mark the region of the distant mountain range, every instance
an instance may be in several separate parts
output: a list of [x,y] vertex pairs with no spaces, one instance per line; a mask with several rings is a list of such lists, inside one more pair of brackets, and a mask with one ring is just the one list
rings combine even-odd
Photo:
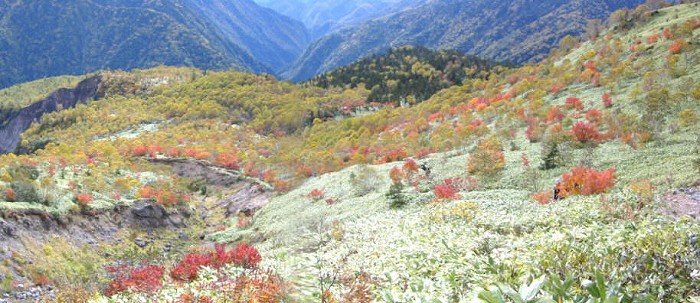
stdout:
[[404,10],[410,8],[415,7],[427,1],[428,0],[312,0],[288,0],[284,1],[276,0],[254,0],[262,6],[271,8],[282,14],[301,21],[307,26],[312,37],[317,38],[329,33],[350,25],[356,25],[368,20]]
[[543,57],[563,36],[582,34],[588,20],[598,18],[605,19],[611,12],[624,7],[633,7],[644,2],[643,0],[525,0],[503,1],[481,0],[431,0],[421,6],[381,18],[371,20],[360,25],[335,32],[321,38],[312,43],[290,69],[284,74],[285,78],[295,81],[303,81],[316,75],[353,62],[363,57],[385,51],[390,48],[406,45],[417,45],[437,49],[453,49],[466,53],[479,55],[490,59],[520,63]]
[[308,35],[302,23],[259,6],[249,0],[94,0],[30,1],[11,0],[0,2],[0,88],[17,83],[50,76],[66,74],[80,74],[103,69],[120,69],[145,68],[160,65],[175,65],[194,66],[206,69],[224,69],[233,68],[248,71],[274,73],[293,61],[301,52],[308,42]]
[[234,69],[260,73],[269,73],[285,79],[302,81],[368,56],[406,45],[422,46],[434,49],[453,49],[466,54],[475,54],[495,61],[519,63],[541,58],[566,34],[580,34],[590,18],[605,18],[614,10],[639,4],[644,0],[525,0],[503,1],[481,0],[318,0],[290,0],[286,1],[254,0],[90,0],[34,1],[9,0],[0,2],[0,88],[36,79],[65,74],[78,75],[105,69],[120,69],[147,68],[159,65],[192,66],[204,69]]

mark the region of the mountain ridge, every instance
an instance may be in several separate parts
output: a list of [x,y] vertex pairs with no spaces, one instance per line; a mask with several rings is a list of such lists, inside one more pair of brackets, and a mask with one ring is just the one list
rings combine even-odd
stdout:
[[[504,62],[521,63],[544,56],[560,39],[568,34],[575,35],[581,34],[589,19],[600,18],[607,18],[608,14],[617,9],[642,3],[642,0],[616,1],[599,0],[595,1],[572,0],[568,1],[536,1],[522,0],[505,3],[496,1],[470,0],[451,0],[447,1],[430,1],[419,7],[369,21],[360,25],[329,34],[313,42],[282,76],[293,81],[303,81],[316,75],[350,63],[362,57],[385,51],[389,48],[407,45],[423,46],[435,49],[454,49],[465,53],[479,55],[486,58]],[[499,20],[508,20],[505,25]]]

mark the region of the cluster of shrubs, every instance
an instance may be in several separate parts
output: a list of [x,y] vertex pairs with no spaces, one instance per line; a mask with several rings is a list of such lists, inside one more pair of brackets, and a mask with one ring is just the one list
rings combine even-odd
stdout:
[[[214,252],[200,253],[190,253],[184,256],[180,262],[169,271],[169,276],[173,281],[182,282],[190,282],[197,279],[200,269],[204,267],[209,267],[213,269],[219,269],[227,265],[231,265],[255,271],[261,259],[260,253],[253,246],[243,243],[239,243],[231,250],[227,250],[224,245],[216,245]],[[128,291],[146,293],[154,293],[163,287],[164,275],[167,271],[164,266],[145,264],[139,267],[134,268],[126,266],[110,267],[106,269],[116,275],[115,279],[111,281],[103,293],[107,296],[111,296]],[[242,276],[237,279],[238,281],[259,282],[253,278]]]

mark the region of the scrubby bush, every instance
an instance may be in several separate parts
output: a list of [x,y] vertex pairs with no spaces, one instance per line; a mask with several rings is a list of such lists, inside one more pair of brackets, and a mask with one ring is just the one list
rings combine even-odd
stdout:
[[108,286],[104,292],[106,296],[112,296],[121,292],[128,291],[143,292],[150,293],[159,290],[163,285],[163,274],[165,269],[161,266],[146,264],[137,268],[130,268],[125,266],[114,268],[108,268],[109,271],[115,272],[117,276]]
[[188,282],[197,279],[200,267],[210,267],[214,269],[218,269],[227,265],[232,264],[244,268],[256,268],[261,259],[259,252],[253,246],[243,243],[239,243],[231,250],[226,250],[225,245],[216,245],[214,252],[204,253],[189,253],[174,267],[170,271],[170,275],[174,280]]
[[563,198],[573,195],[590,195],[602,193],[606,191],[610,188],[615,185],[615,169],[611,168],[604,171],[597,171],[591,168],[578,166],[580,167],[574,167],[569,173],[565,173],[562,177],[562,180],[556,187],[559,192],[558,196]]
[[15,197],[14,201],[29,202],[40,202],[40,198],[37,192],[35,185],[29,182],[25,181],[15,181],[11,183],[11,190],[15,193]]
[[357,175],[353,172],[350,176],[350,181],[354,190],[356,191],[356,196],[364,196],[376,190],[377,186],[379,182],[379,176],[376,171],[376,170],[368,166],[360,166]]
[[597,127],[595,125],[582,121],[578,121],[572,128],[572,133],[578,142],[583,143],[596,142],[601,138],[601,134],[598,131]]
[[480,141],[476,148],[470,155],[467,168],[470,173],[478,175],[493,176],[505,168],[505,156],[504,156],[502,143],[496,137],[492,137]]

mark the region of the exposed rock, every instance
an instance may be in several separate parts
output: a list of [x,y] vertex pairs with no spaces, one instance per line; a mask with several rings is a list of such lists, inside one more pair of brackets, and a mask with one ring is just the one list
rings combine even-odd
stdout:
[[693,187],[675,189],[664,196],[664,200],[667,205],[662,211],[667,214],[675,216],[690,216],[691,218],[700,219],[700,185],[697,184]]
[[136,238],[134,241],[134,243],[138,246],[142,248],[148,245],[149,243],[145,240],[141,238]]
[[236,193],[218,202],[217,206],[225,208],[225,213],[226,217],[235,216],[241,213],[251,216],[256,211],[266,205],[269,201],[272,194],[260,186],[255,184],[243,184]]
[[5,154],[15,151],[20,141],[20,135],[31,126],[32,123],[37,121],[45,114],[65,109],[73,108],[78,104],[97,97],[98,88],[101,81],[101,76],[96,76],[82,81],[74,88],[62,88],[52,93],[45,99],[35,103],[18,111],[15,115],[8,119],[6,123],[0,126],[0,154]]
[[[128,219],[131,225],[149,229],[168,227],[174,227],[179,228],[186,227],[185,221],[179,210],[168,211],[162,206],[157,204],[152,200],[146,199],[137,202],[132,205],[129,212],[130,215]],[[182,212],[188,212],[183,209]]]

